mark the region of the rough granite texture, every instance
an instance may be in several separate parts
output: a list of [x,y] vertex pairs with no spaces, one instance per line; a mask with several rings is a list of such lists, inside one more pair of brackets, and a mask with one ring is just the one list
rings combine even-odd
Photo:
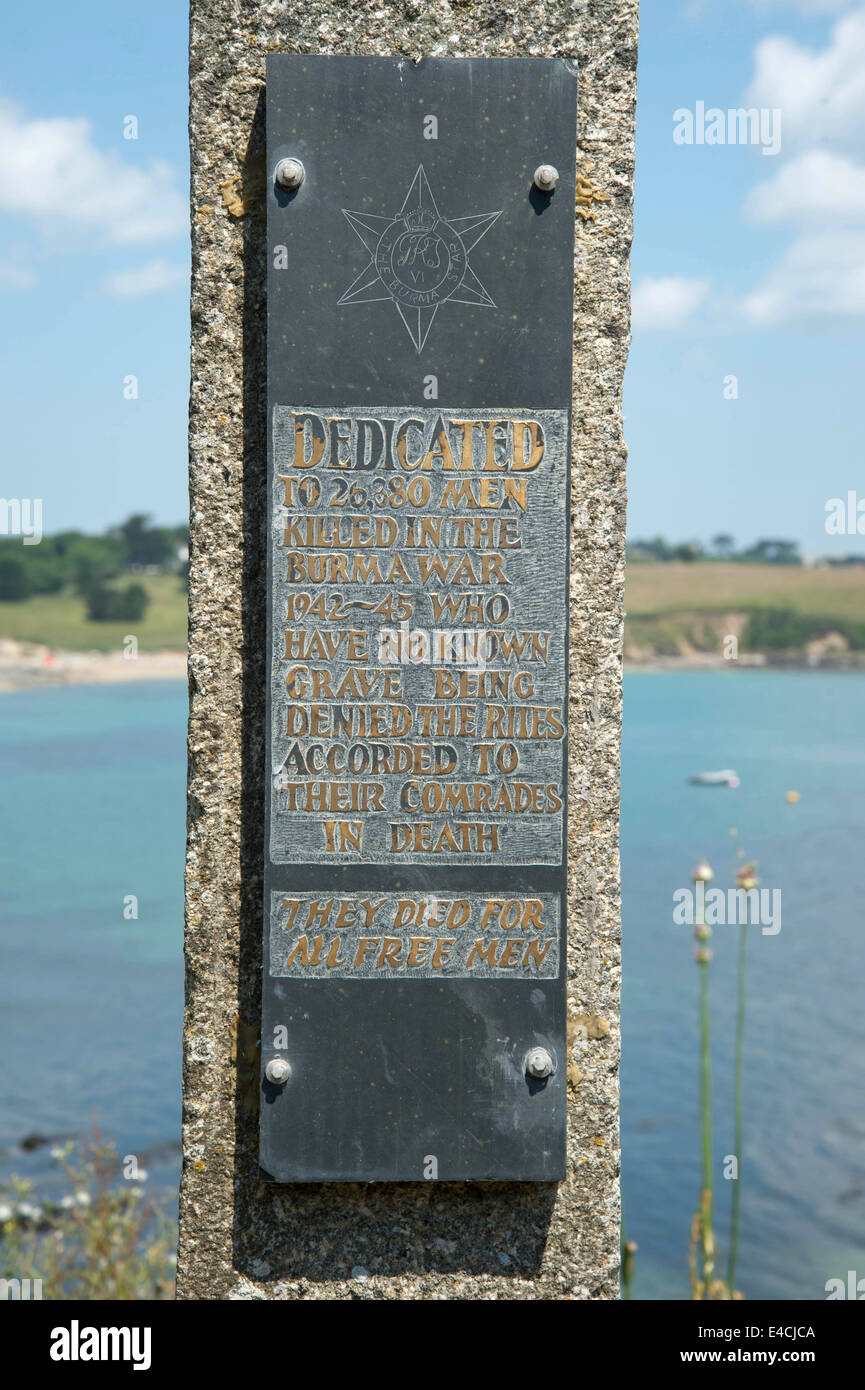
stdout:
[[[505,8],[500,0],[353,1],[192,0],[190,50],[193,256],[190,457],[192,560],[190,588],[190,688],[183,1170],[177,1296],[186,1299],[617,1299],[619,1292],[618,1002],[620,955],[618,824],[626,458],[621,419],[621,390],[629,339],[629,286],[638,0],[535,0]],[[580,62],[576,263],[571,621],[569,907],[569,1177],[564,1184],[264,1185],[257,1166],[258,1044],[261,950],[265,652],[265,261],[263,203],[264,54],[271,50],[408,55],[573,56]]]

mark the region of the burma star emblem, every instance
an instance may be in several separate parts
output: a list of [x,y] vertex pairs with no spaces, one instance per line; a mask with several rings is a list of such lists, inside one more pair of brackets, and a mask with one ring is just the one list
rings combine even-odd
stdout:
[[422,350],[440,306],[448,302],[492,308],[497,307],[469,264],[469,254],[501,214],[497,212],[445,219],[439,212],[422,165],[417,170],[400,211],[391,217],[343,210],[345,216],[371,258],[339,301],[339,305],[387,300],[393,301],[418,352]]

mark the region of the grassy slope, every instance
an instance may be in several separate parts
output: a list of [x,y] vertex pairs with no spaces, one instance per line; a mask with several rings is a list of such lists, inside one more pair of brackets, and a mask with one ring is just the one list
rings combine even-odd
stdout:
[[125,636],[132,634],[138,638],[140,650],[179,649],[186,646],[186,619],[187,597],[176,575],[134,576],[123,578],[121,586],[133,581],[143,584],[150,594],[150,604],[142,622],[88,622],[83,601],[69,590],[55,595],[42,595],[21,603],[0,602],[0,636],[22,641],[44,643],[53,647],[77,650],[120,650]]
[[[627,572],[626,605],[630,628],[641,641],[662,635],[673,638],[680,626],[680,615],[727,613],[761,607],[790,608],[803,613],[865,621],[865,567],[813,570],[800,568],[712,563],[631,564]],[[35,598],[20,604],[0,602],[0,636],[79,650],[119,650],[124,636],[134,632],[143,651],[186,646],[186,597],[175,575],[137,577],[152,595],[146,618],[138,624],[87,622],[83,601],[70,592]],[[707,632],[707,646],[715,646],[715,639]]]
[[806,569],[801,567],[714,563],[665,563],[661,564],[633,564],[628,567],[626,586],[626,611],[634,618],[676,613],[744,611],[757,607],[789,608],[801,613],[865,620],[865,566],[827,569]]
[[734,621],[731,615],[746,615],[756,609],[784,609],[817,621],[817,629],[830,630],[845,619],[861,625],[865,619],[865,566],[816,570],[793,567],[714,563],[651,563],[629,565],[626,583],[626,653],[677,655],[690,651],[718,653],[728,630],[741,635],[745,618]]

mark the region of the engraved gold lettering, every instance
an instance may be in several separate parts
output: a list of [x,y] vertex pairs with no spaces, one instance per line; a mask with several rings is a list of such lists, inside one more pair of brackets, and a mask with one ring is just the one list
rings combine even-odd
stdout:
[[436,943],[433,953],[431,964],[433,969],[442,969],[450,957],[451,953],[451,949],[455,943],[455,939],[451,938],[439,938]]
[[[327,442],[324,421],[317,415],[312,413],[304,414],[295,414],[295,446],[292,466],[296,468],[308,468],[316,466],[323,458]],[[310,448],[307,454],[307,438],[309,439]]]

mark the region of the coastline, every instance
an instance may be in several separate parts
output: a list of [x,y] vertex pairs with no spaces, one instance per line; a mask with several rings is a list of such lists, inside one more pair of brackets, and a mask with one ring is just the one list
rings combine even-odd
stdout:
[[185,679],[187,672],[187,654],[185,649],[168,649],[151,652],[140,652],[134,657],[125,656],[122,652],[77,651],[51,648],[45,645],[0,638],[0,694],[29,689],[67,686],[114,684],[145,680]]
[[692,653],[677,655],[656,653],[637,656],[626,654],[623,659],[623,669],[625,673],[693,672],[738,671],[809,672],[813,671],[857,673],[865,672],[865,653],[836,653],[819,657],[800,652],[749,653],[736,659],[728,659],[717,653]]
[[[29,689],[81,685],[115,684],[146,680],[187,679],[187,650],[173,648],[138,653],[133,659],[120,652],[78,651],[0,638],[0,694]],[[698,672],[741,670],[862,672],[865,668],[865,654],[861,653],[748,653],[735,660],[725,658],[717,652],[656,653],[643,648],[637,653],[625,652],[622,669],[627,673]]]

